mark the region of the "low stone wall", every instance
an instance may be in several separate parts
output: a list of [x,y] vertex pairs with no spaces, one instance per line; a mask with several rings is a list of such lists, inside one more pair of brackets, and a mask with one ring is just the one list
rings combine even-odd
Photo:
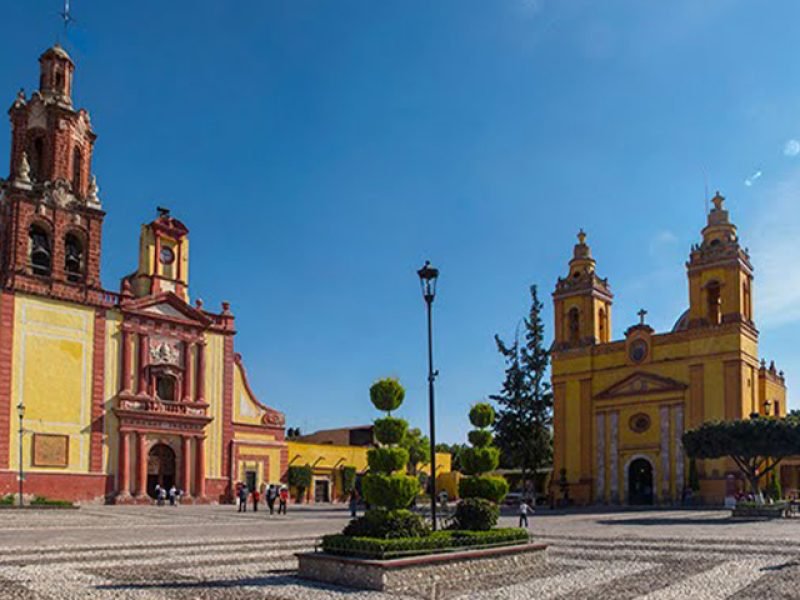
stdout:
[[505,584],[514,582],[520,575],[529,574],[532,567],[545,564],[546,559],[546,544],[527,544],[480,550],[471,550],[387,560],[378,560],[351,558],[321,553],[297,553],[299,564],[299,577],[348,587],[414,595],[426,598],[444,598],[459,591],[467,590],[493,589],[501,578]]

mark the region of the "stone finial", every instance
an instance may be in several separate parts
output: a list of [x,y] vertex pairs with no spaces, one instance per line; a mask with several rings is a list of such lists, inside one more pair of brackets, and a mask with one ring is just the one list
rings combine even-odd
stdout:
[[580,244],[584,246],[587,235],[582,228],[578,232],[577,236],[579,243]]
[[722,210],[723,205],[725,198],[721,195],[719,191],[717,190],[714,197],[712,199],[712,203],[714,204],[715,210]]
[[93,174],[89,185],[88,190],[87,203],[100,205],[99,192],[99,187],[97,183],[96,175]]
[[226,301],[221,302],[222,310],[222,314],[226,315],[230,315],[231,314],[230,307],[230,303]]
[[201,298],[197,298],[195,301],[195,305],[198,310],[202,310],[203,308],[203,301]]
[[763,357],[760,362],[760,368],[762,369],[766,369],[766,361]]
[[769,371],[774,374],[776,371],[776,366],[774,360],[772,360],[771,362],[770,360]]
[[24,89],[21,87],[16,96],[13,106],[17,108],[26,104],[26,98]]
[[20,183],[28,184],[31,182],[30,175],[30,164],[28,160],[27,153],[23,151],[20,161],[17,174],[15,180]]

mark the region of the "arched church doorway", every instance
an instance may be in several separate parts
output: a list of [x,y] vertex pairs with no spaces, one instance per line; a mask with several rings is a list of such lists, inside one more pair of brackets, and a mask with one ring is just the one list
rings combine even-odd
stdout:
[[629,482],[629,494],[628,503],[631,505],[653,505],[653,469],[651,463],[647,460],[643,458],[637,458],[630,463],[628,472]]
[[159,443],[153,446],[150,451],[148,457],[147,493],[155,499],[155,489],[157,484],[168,490],[176,483],[176,459],[174,451],[166,444]]

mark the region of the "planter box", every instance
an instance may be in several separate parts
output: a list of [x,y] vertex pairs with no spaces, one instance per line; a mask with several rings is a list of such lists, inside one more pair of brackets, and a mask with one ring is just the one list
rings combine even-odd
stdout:
[[405,558],[385,560],[359,559],[319,553],[305,553],[297,554],[299,565],[298,577],[348,587],[422,596],[428,598],[442,598],[448,591],[494,589],[501,578],[504,583],[513,583],[516,577],[529,577],[531,567],[546,563],[546,545],[526,543],[517,545],[488,549],[447,552]]
[[786,514],[788,507],[786,504],[777,504],[773,505],[751,506],[737,506],[732,509],[732,517],[737,518],[747,518],[770,519],[783,518]]

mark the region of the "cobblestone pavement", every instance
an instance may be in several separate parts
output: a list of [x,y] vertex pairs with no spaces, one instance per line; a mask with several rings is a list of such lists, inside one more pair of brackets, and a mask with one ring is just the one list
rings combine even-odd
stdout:
[[[289,517],[268,517],[263,513],[238,515],[229,507],[85,507],[78,511],[0,511],[0,599],[46,599],[111,598],[138,599],[383,600],[399,597],[312,584],[296,579],[294,552],[310,550],[319,535],[340,529],[347,519],[345,510],[302,509],[290,513]],[[800,597],[800,521],[737,524],[718,511],[653,511],[645,512],[589,513],[536,515],[531,524],[535,539],[550,544],[548,562],[515,582],[497,581],[491,590],[479,593],[451,586],[441,590],[442,596],[460,599],[599,599],[608,598],[661,600],[695,598],[708,599],[771,599]]]

